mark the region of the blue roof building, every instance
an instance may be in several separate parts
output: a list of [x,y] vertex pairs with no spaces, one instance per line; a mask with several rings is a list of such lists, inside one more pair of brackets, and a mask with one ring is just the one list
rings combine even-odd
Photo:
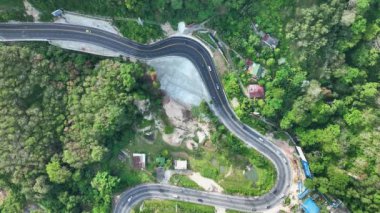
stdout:
[[308,162],[306,161],[301,160],[302,165],[304,170],[305,176],[308,178],[312,178],[312,176]]
[[53,11],[51,14],[55,17],[57,17],[62,16],[63,12],[63,10],[61,9],[60,9]]
[[309,164],[301,148],[302,147],[296,146],[296,149],[300,157],[302,166],[306,177],[308,178],[312,178],[312,175],[310,169]]
[[310,198],[306,199],[304,203],[302,205],[302,209],[303,209],[305,213],[319,213],[320,211],[320,209],[312,199],[313,198]]

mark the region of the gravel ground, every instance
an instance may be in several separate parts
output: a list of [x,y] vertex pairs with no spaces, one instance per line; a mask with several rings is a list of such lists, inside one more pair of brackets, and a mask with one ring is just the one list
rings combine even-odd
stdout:
[[35,22],[38,22],[40,17],[38,16],[40,16],[40,12],[35,8],[26,0],[23,1],[23,2],[25,9],[26,14],[32,16]]

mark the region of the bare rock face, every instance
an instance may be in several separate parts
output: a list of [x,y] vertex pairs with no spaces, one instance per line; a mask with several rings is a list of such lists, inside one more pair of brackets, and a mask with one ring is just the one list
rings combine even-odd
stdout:
[[190,112],[186,107],[180,104],[167,96],[166,96],[163,103],[163,107],[170,123],[173,125],[174,129],[173,133],[169,134],[163,134],[163,140],[167,143],[175,146],[179,146],[183,143],[191,150],[197,148],[199,144],[204,143],[210,136],[210,128],[208,123],[200,123],[199,121],[192,119]]
[[198,143],[202,144],[206,141],[207,137],[206,133],[203,131],[198,131],[197,130],[196,135],[198,139]]
[[209,101],[210,99],[209,95],[197,70],[193,64],[187,59],[182,57],[172,56],[158,58],[147,61],[147,64],[153,67],[157,72],[157,76],[161,86],[161,89],[165,91],[167,95],[174,99],[176,101],[188,107],[191,106],[196,106],[200,104],[202,100]]

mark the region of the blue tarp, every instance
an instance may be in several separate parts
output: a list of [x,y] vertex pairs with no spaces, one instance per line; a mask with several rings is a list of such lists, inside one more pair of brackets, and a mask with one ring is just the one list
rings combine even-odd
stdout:
[[311,178],[312,178],[312,176],[309,166],[308,162],[301,160],[302,165],[305,173],[306,177]]
[[51,14],[56,17],[61,16],[63,13],[64,12],[60,9],[53,11]]
[[308,200],[307,198],[303,204],[302,203],[302,208],[305,212],[306,213],[319,213],[320,211],[319,207],[316,204],[312,199],[313,198],[308,198]]

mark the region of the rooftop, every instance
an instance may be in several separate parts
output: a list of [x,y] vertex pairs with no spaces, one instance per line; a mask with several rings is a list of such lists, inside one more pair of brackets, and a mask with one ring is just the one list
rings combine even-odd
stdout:
[[261,86],[256,84],[252,84],[248,86],[248,92],[249,98],[263,98],[264,96],[264,88]]
[[275,49],[278,44],[279,40],[275,38],[270,36],[269,34],[265,34],[263,38],[262,39],[263,42],[268,45],[272,48]]
[[313,200],[312,198],[308,198],[302,205],[302,209],[306,212],[304,213],[319,213],[320,211],[319,207],[316,204]]
[[187,168],[187,161],[185,160],[175,160],[174,163],[174,168],[177,170],[186,170]]
[[260,64],[252,63],[248,68],[247,72],[254,76],[254,78],[258,78],[258,79],[264,76],[265,74],[264,70]]
[[145,159],[146,155],[145,154],[137,153],[133,153],[133,167],[136,169],[145,169],[145,165],[146,163]]
[[64,12],[60,9],[56,9],[58,10],[53,11],[51,14],[56,17],[59,16],[61,16],[63,13]]

